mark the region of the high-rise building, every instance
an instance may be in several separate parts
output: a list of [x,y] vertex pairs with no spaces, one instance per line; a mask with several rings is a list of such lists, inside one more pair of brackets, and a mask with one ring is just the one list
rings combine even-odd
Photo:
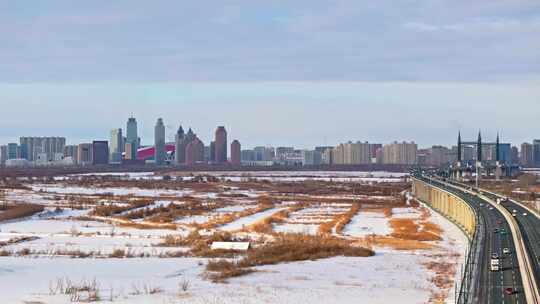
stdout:
[[20,156],[30,161],[34,161],[38,160],[38,156],[39,154],[42,161],[50,161],[54,160],[56,155],[63,154],[66,141],[65,137],[21,137],[20,140],[21,151]]
[[321,164],[322,162],[322,153],[315,150],[303,150],[302,152],[301,150],[302,164],[304,166],[317,166]]
[[[126,159],[128,159],[135,160],[137,155],[137,151],[139,147],[138,129],[136,120],[134,117],[130,117],[127,122],[126,129],[126,144],[130,144],[130,150],[125,150],[126,155]],[[129,158],[128,156],[129,153]]]
[[434,146],[430,149],[429,158],[429,164],[432,166],[439,167],[441,166],[449,163],[449,158],[450,150],[447,148],[443,146]]
[[0,165],[3,166],[5,165],[7,158],[7,147],[6,145],[2,145],[1,147],[0,145]]
[[186,139],[186,137],[183,129],[181,125],[180,125],[178,130],[176,134],[175,135],[175,164],[179,165],[185,163],[185,158],[186,160],[185,153],[187,144]]
[[204,150],[204,161],[208,163],[211,162],[212,157],[211,152],[211,147],[205,145]]
[[534,148],[532,144],[528,143],[524,143],[521,145],[520,160],[520,165],[526,167],[534,166]]
[[66,145],[64,149],[64,157],[66,158],[70,158],[72,159],[74,164],[77,164],[78,162],[78,146],[76,145]]
[[241,150],[241,161],[252,162],[256,160],[255,158],[255,154],[254,150]]
[[332,148],[330,149],[326,149],[322,152],[321,163],[327,165],[333,165],[334,163],[334,159],[333,157],[334,153],[334,149]]
[[17,143],[9,143],[7,146],[7,160],[16,159],[18,159],[20,155],[19,154],[20,151]]
[[293,148],[295,147],[277,147],[275,150],[276,158],[279,159],[283,159],[289,154],[293,154],[295,149]]
[[126,141],[126,143],[124,145],[124,149],[125,153],[124,154],[124,159],[127,160],[136,160],[136,158],[132,158],[132,154],[129,152],[133,151],[133,143],[130,143]]
[[92,160],[94,165],[107,165],[109,162],[109,148],[108,141],[93,141],[92,146]]
[[533,142],[533,161],[535,166],[540,166],[540,139],[535,139]]
[[253,149],[255,154],[255,161],[271,161],[274,159],[275,155],[275,151],[273,147],[269,147],[259,146]]
[[82,143],[78,145],[77,154],[78,164],[82,166],[92,165],[93,161],[93,145],[90,143]]
[[377,155],[377,151],[380,149],[382,149],[383,145],[381,144],[370,144],[370,156],[372,159],[376,159]]
[[405,142],[401,143],[395,142],[394,143],[385,145],[383,147],[383,164],[392,164],[411,165],[416,164],[417,160],[417,145],[413,142],[409,143]]
[[122,155],[124,147],[122,131],[121,127],[117,129],[115,129],[111,130],[110,143],[109,149],[110,155],[110,163],[117,163],[115,164],[121,163],[122,159]]
[[372,161],[370,148],[370,144],[366,142],[365,143],[357,142],[355,143],[350,142],[343,144],[341,144],[334,148],[333,159],[333,164],[347,165],[368,164]]
[[512,146],[511,149],[511,158],[510,156],[511,164],[513,164],[514,165],[519,164],[519,151],[518,147],[514,146]]
[[157,165],[161,165],[165,164],[166,157],[165,146],[165,128],[162,117],[161,119],[160,117],[157,121],[155,128],[154,136],[155,144],[155,164]]
[[210,157],[209,158],[209,162],[214,163],[216,160],[216,152],[215,147],[216,149],[215,141],[211,141],[209,148],[210,152],[209,150]]
[[185,153],[186,155],[186,165],[191,166],[196,164],[196,163],[204,161],[204,144],[199,138],[195,137],[192,141],[187,144]]
[[234,165],[240,165],[241,163],[241,145],[239,141],[237,140],[233,140],[231,144],[231,164]]
[[215,134],[215,162],[218,163],[223,163],[227,162],[227,133],[224,126],[220,126],[216,129]]

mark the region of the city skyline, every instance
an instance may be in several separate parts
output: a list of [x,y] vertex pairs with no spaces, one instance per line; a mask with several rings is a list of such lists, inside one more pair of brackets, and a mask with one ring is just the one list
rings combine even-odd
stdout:
[[[67,145],[76,145],[91,142],[94,140],[104,140],[108,141],[113,150],[111,154],[119,148],[121,152],[125,152],[125,145],[132,142],[141,147],[155,146],[156,135],[155,125],[152,130],[153,134],[146,138],[142,138],[138,136],[138,119],[132,114],[127,119],[127,127],[113,128],[108,128],[108,136],[99,136],[85,140],[77,141],[61,136]],[[309,146],[299,146],[297,141],[290,144],[279,143],[275,144],[266,144],[252,145],[248,144],[244,146],[249,148],[262,147],[294,147],[295,149],[306,150],[317,147],[328,146],[336,146],[345,143],[371,143],[386,144],[410,142],[424,148],[439,146],[451,147],[456,146],[455,137],[453,142],[448,144],[437,143],[425,144],[420,144],[417,140],[413,139],[371,140],[355,138],[347,139],[328,144],[319,142]],[[524,144],[529,144],[540,139],[536,137],[529,137],[521,142],[516,142],[502,137],[500,129],[495,132],[495,137],[492,138],[493,131],[480,129],[472,133],[468,130],[457,129],[459,137],[485,136],[484,142],[494,142],[500,139],[514,147],[519,147]],[[181,123],[178,131],[170,132],[174,127],[169,124],[165,123],[164,119],[161,117],[157,119],[159,125],[161,122],[165,137],[164,142],[170,144],[175,144],[179,134],[184,132]],[[4,142],[0,142],[0,145],[6,145],[11,143],[15,143],[19,144],[28,134],[24,136],[15,135],[13,140]],[[205,142],[208,142],[208,147],[215,142],[217,131],[213,131]],[[227,133],[224,126],[218,126],[217,129]],[[131,128],[131,132],[125,131]],[[51,137],[41,135],[39,137]],[[202,138],[198,134],[197,138]],[[187,127],[191,130],[193,127]]]
[[3,108],[0,123],[0,142],[14,142],[18,136],[59,134],[75,142],[86,142],[95,138],[107,139],[111,128],[119,128],[118,119],[132,114],[138,118],[144,145],[148,143],[157,116],[168,122],[167,134],[173,134],[179,124],[199,130],[201,141],[210,142],[214,125],[226,125],[241,142],[250,146],[294,144],[305,148],[321,144],[334,145],[349,139],[388,142],[395,140],[414,140],[423,146],[454,143],[455,130],[485,130],[486,137],[495,137],[496,131],[516,145],[538,136],[540,129],[536,121],[540,114],[540,64],[538,58],[540,27],[540,3],[531,0],[478,2],[464,1],[418,1],[414,3],[389,1],[302,1],[263,4],[244,1],[225,3],[162,1],[164,5],[122,1],[112,3],[98,0],[76,6],[66,0],[44,4],[14,3],[0,5],[0,38],[4,47],[0,53],[0,104]]

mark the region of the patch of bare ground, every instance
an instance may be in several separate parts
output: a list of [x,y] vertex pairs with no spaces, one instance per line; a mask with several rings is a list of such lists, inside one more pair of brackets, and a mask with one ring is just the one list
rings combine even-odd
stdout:
[[311,236],[300,234],[278,234],[273,241],[257,246],[249,250],[243,258],[236,261],[221,260],[212,262],[207,265],[207,277],[214,282],[225,282],[229,278],[251,273],[254,266],[272,265],[281,263],[321,259],[338,256],[357,257],[369,257],[374,255],[373,250],[355,246],[350,242],[339,238],[327,236]]

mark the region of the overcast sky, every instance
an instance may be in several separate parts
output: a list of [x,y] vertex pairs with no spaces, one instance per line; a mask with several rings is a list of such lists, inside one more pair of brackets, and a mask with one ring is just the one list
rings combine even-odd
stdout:
[[69,143],[108,138],[109,129],[123,127],[131,113],[138,119],[143,143],[153,142],[153,125],[158,117],[164,117],[169,139],[179,123],[194,129],[207,144],[216,125],[226,125],[231,139],[237,138],[247,147],[258,145],[290,145],[308,147],[350,140],[385,142],[396,140],[414,140],[423,146],[454,143],[457,131],[461,129],[466,138],[475,138],[479,128],[488,140],[500,131],[504,140],[517,144],[540,137],[540,0],[414,0],[395,1],[372,0],[198,1],[0,1],[0,143],[17,140],[19,136],[66,135]]

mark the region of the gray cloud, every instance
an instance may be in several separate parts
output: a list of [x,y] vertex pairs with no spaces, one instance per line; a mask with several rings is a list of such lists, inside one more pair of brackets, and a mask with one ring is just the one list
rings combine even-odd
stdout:
[[22,4],[6,7],[0,14],[0,42],[4,47],[0,51],[0,82],[123,81],[250,81],[285,80],[438,81],[472,81],[507,78],[528,78],[539,73],[540,63],[537,55],[540,47],[537,37],[540,33],[540,6],[537,1],[313,1],[298,1],[278,1],[262,4],[251,1],[199,1],[195,2],[161,1],[150,4],[144,1],[94,1],[84,4],[56,1],[37,7]]

